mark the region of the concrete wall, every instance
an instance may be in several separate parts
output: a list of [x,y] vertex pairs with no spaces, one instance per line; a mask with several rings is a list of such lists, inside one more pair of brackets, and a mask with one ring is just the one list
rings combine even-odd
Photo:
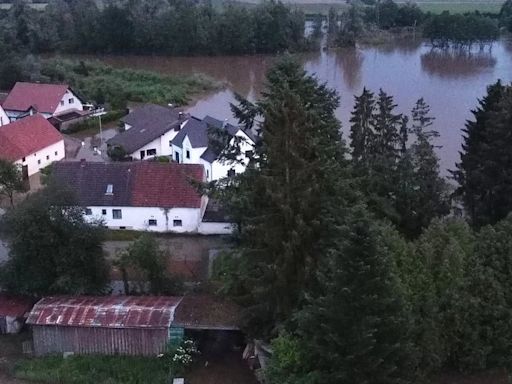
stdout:
[[61,354],[65,352],[72,352],[76,354],[125,355],[155,356],[164,352],[169,337],[167,329],[127,328],[79,327],[44,326],[34,325],[32,329],[35,355]]
[[15,164],[28,167],[28,175],[30,176],[38,172],[43,168],[49,165],[55,161],[61,160],[65,158],[65,151],[64,140],[62,140],[45,148],[35,153],[33,153],[25,157],[25,160],[21,159],[15,161]]
[[232,233],[234,229],[234,225],[230,223],[210,222],[201,222],[199,226],[198,232],[203,235],[228,235]]
[[[90,220],[102,220],[107,227],[114,229],[120,229],[120,228],[144,231],[185,233],[197,233],[203,212],[203,208],[175,208],[167,210],[162,208],[132,207],[109,207],[94,206],[88,207],[93,213],[84,217]],[[122,219],[113,219],[113,209],[121,209]],[[182,226],[174,226],[174,220],[181,220]],[[149,219],[157,221],[157,226],[149,225]],[[107,214],[102,214],[104,209]]]

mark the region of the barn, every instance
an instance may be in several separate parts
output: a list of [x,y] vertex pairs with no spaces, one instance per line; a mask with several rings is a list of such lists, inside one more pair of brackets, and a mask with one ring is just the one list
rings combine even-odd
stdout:
[[182,299],[178,297],[112,296],[102,297],[80,296],[76,297],[67,296],[45,297],[34,306],[26,322],[32,326],[34,352],[36,356],[51,354],[71,353],[78,354],[131,355],[154,356],[164,352],[170,337],[170,327],[174,317],[175,309]]
[[9,334],[18,333],[23,326],[26,315],[32,307],[33,302],[30,298],[0,294],[0,334]]

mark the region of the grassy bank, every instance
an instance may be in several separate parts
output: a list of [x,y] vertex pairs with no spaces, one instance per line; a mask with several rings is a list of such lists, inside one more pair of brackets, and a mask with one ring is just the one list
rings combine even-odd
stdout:
[[44,61],[41,72],[43,76],[53,82],[64,82],[68,83],[83,95],[86,100],[92,100],[101,104],[107,102],[111,104],[114,109],[122,109],[127,101],[142,102],[149,102],[161,104],[172,103],[178,105],[185,105],[193,98],[204,93],[220,88],[221,84],[203,74],[171,76],[148,71],[127,69],[118,69],[99,62],[87,61],[78,61],[55,58]]
[[58,357],[37,358],[19,361],[14,373],[17,378],[43,383],[78,384],[167,384],[168,370],[163,361],[157,358],[92,356],[78,356],[65,359]]

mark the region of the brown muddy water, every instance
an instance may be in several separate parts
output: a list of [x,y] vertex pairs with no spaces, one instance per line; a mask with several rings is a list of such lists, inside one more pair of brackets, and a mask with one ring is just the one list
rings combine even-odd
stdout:
[[[446,169],[453,169],[455,162],[459,160],[462,129],[466,119],[471,117],[470,110],[475,108],[478,99],[484,95],[486,86],[498,79],[508,82],[512,81],[512,41],[499,41],[489,50],[480,51],[476,49],[469,53],[442,52],[433,50],[421,41],[401,41],[383,45],[311,53],[298,56],[305,69],[338,91],[342,101],[336,115],[342,121],[345,138],[353,102],[353,95],[361,93],[364,86],[376,92],[381,88],[394,96],[400,112],[409,112],[418,98],[424,97],[431,106],[432,114],[436,117],[435,128],[442,134],[438,141],[442,172],[446,174]],[[227,84],[226,88],[202,98],[189,107],[189,111],[200,118],[209,113],[221,119],[232,118],[229,105],[235,92],[254,100],[263,89],[265,73],[276,59],[272,56],[205,57],[167,57],[101,56],[96,58],[114,66],[152,70],[167,74],[187,74],[201,72]]]

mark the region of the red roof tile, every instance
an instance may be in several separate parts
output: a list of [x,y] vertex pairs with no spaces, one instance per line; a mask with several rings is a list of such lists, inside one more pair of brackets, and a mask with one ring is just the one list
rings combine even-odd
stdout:
[[39,113],[0,127],[0,158],[6,159],[10,161],[15,161],[34,153],[51,145],[57,143],[63,139],[62,135]]
[[138,207],[162,207],[171,208],[175,207],[186,208],[199,208],[201,205],[201,197],[190,181],[204,181],[204,166],[197,164],[183,164],[171,163],[171,164],[152,162],[143,162],[138,164],[134,175],[131,206]]
[[48,113],[53,114],[59,105],[60,102],[69,87],[68,85],[54,84],[26,83],[24,82],[17,82],[3,103],[4,110],[27,111],[30,107],[34,107],[39,113]]
[[4,294],[0,294],[0,317],[8,316],[15,317],[23,317],[32,307],[33,303],[32,299],[26,297],[14,296]]
[[52,325],[82,327],[131,328],[169,328],[174,318],[175,309],[181,301],[181,297],[147,296],[105,296],[101,297],[83,296],[72,297],[68,296],[44,297],[34,306],[27,320],[27,324],[38,325]]

